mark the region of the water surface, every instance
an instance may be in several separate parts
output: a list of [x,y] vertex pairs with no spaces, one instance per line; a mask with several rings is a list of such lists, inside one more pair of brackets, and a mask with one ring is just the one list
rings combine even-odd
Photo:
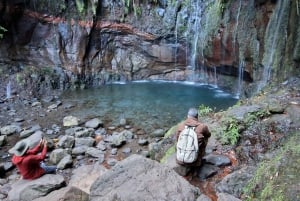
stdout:
[[143,128],[147,133],[159,128],[167,129],[184,119],[189,108],[194,107],[198,108],[202,104],[213,108],[217,111],[228,108],[236,103],[237,99],[231,94],[226,93],[219,89],[213,86],[186,82],[143,81],[138,82],[122,83],[117,83],[106,85],[91,89],[68,91],[63,94],[62,99],[65,102],[70,102],[78,106],[76,110],[71,114],[83,119],[90,116],[96,116],[102,119],[111,121],[113,125],[117,125],[121,118],[125,118],[131,125],[138,127]]

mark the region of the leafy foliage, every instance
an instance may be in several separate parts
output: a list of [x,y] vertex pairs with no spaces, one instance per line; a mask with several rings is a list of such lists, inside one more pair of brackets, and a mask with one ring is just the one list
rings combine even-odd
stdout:
[[198,109],[198,112],[199,116],[205,116],[214,111],[213,110],[213,109],[208,106],[206,106],[202,104],[201,104]]
[[4,28],[5,27],[0,26],[0,39],[4,38],[3,37],[4,32],[6,32],[8,30]]
[[222,144],[226,144],[235,145],[237,143],[240,136],[239,130],[239,124],[237,120],[233,119],[229,119],[227,123],[226,127],[223,131],[223,133],[220,140]]

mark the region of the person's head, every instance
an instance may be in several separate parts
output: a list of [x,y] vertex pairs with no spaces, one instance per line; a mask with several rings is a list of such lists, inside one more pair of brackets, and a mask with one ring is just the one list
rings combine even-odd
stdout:
[[198,118],[198,110],[195,108],[190,108],[188,111],[187,117],[188,116],[189,117]]
[[17,156],[22,156],[26,153],[29,148],[29,142],[26,140],[22,140],[17,143],[16,144],[14,147],[9,150],[9,153],[14,154]]

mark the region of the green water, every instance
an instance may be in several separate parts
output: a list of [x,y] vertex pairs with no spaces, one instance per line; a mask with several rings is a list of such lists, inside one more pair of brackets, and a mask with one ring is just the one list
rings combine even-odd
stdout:
[[109,120],[112,125],[117,125],[121,118],[125,118],[130,123],[128,124],[143,128],[147,133],[159,128],[167,129],[180,121],[186,117],[187,110],[191,107],[197,107],[202,104],[216,109],[216,111],[228,108],[236,103],[237,99],[231,94],[226,93],[219,89],[212,86],[185,82],[142,81],[137,82],[123,83],[118,83],[106,85],[97,88],[82,90],[68,91],[63,94],[62,99],[65,102],[70,102],[78,106],[76,110],[71,114],[83,119],[92,116],[96,116],[104,120]]

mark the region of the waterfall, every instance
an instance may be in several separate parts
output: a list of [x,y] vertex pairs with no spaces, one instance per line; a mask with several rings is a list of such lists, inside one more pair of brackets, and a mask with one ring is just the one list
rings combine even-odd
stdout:
[[195,6],[193,13],[190,14],[193,15],[189,18],[192,20],[189,24],[191,25],[191,29],[190,33],[192,34],[191,39],[192,44],[191,45],[191,65],[193,70],[194,70],[198,69],[197,62],[197,54],[198,44],[200,29],[201,16],[202,12],[201,5],[201,1],[196,1]]
[[271,73],[274,63],[275,55],[281,52],[277,49],[280,48],[279,43],[280,40],[285,40],[284,36],[281,34],[285,34],[286,26],[285,22],[284,17],[288,18],[288,14],[286,17],[285,14],[288,13],[288,9],[290,1],[291,0],[283,0],[281,1],[277,1],[277,4],[273,14],[272,15],[269,23],[266,30],[266,31],[265,54],[262,63],[264,68],[263,69],[261,80],[258,85],[258,91],[260,91],[267,83],[271,78]]
[[6,99],[10,99],[11,97],[11,81],[9,81],[6,87]]
[[242,92],[243,77],[245,63],[242,59],[239,64],[238,73],[238,82],[236,96],[238,98],[240,98],[241,90]]

